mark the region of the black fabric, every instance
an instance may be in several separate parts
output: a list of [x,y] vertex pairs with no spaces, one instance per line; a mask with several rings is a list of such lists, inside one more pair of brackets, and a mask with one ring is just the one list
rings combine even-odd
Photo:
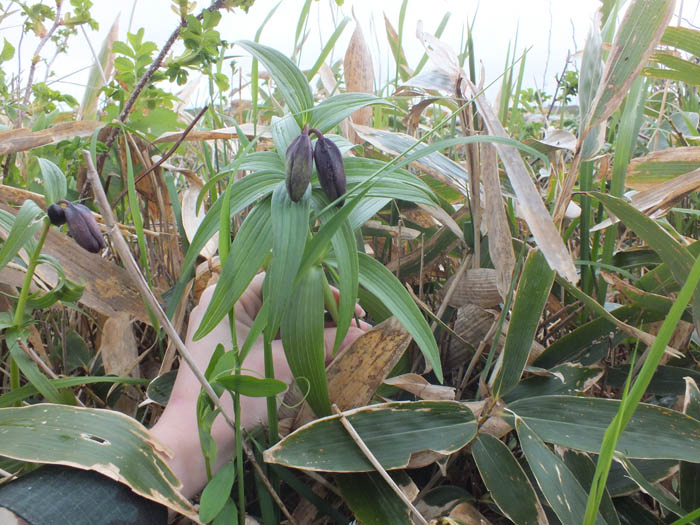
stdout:
[[9,483],[0,486],[0,505],[10,510],[33,525],[167,525],[167,508],[161,505],[137,495],[127,486],[93,471],[88,471],[57,465],[46,465]]

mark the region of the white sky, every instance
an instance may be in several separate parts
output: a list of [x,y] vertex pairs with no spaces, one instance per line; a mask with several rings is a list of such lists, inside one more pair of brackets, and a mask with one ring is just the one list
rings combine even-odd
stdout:
[[[544,87],[550,94],[555,85],[554,77],[562,71],[568,54],[581,49],[599,0],[409,0],[405,20],[403,46],[410,67],[415,67],[424,52],[415,36],[417,20],[423,20],[425,32],[434,32],[445,12],[452,12],[451,17],[441,39],[455,49],[459,50],[467,23],[475,22],[473,34],[476,58],[484,65],[487,84],[503,72],[508,45],[518,33],[517,54],[531,46],[526,62],[525,87]],[[77,72],[51,86],[81,99],[88,72],[79,70],[90,67],[93,61],[86,37],[97,53],[105,36],[120,10],[120,39],[124,40],[133,8],[132,30],[145,27],[145,39],[163,44],[178,22],[178,17],[171,9],[171,0],[136,0],[132,1],[94,0],[93,17],[101,24],[98,32],[87,29],[85,36],[80,30],[69,46],[68,54],[58,56],[52,66],[53,80]],[[311,34],[301,56],[301,67],[309,67],[314,63],[321,48],[334,29],[333,16],[337,20],[354,13],[363,30],[375,62],[375,71],[382,85],[386,82],[387,72],[395,68],[387,43],[383,14],[387,17],[397,31],[401,0],[346,0],[340,8],[333,0],[313,1],[308,29]],[[297,23],[304,0],[282,0],[280,6],[265,27],[260,42],[291,55]],[[276,2],[268,0],[257,0],[247,15],[239,10],[226,13],[218,29],[225,40],[251,39]],[[16,46],[19,40],[18,18],[14,17],[0,23],[0,35]],[[678,5],[689,24],[697,22],[699,0],[679,0]],[[37,42],[36,38],[25,36],[21,46],[22,68],[27,67]],[[341,58],[354,29],[354,22],[350,22],[336,45],[334,59]],[[4,65],[7,73],[17,73],[17,58]],[[36,79],[44,80],[46,68],[40,64]],[[197,11],[211,3],[207,0],[197,0]],[[42,55],[50,58],[54,52],[48,44]],[[247,60],[240,62],[245,71]],[[245,54],[240,48],[232,52]],[[497,90],[489,90],[490,97]]]

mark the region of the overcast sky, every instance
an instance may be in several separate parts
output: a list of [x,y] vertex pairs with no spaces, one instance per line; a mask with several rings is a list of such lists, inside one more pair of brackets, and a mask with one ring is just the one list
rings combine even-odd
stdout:
[[[474,23],[475,56],[484,66],[487,84],[503,71],[509,43],[513,43],[518,32],[517,53],[529,48],[524,81],[527,87],[539,87],[551,92],[555,85],[555,75],[560,74],[569,55],[581,50],[595,11],[599,4],[596,0],[409,0],[405,20],[403,46],[410,67],[415,67],[424,51],[415,36],[417,22],[422,19],[425,31],[433,33],[447,11],[452,15],[441,39],[457,51],[462,43],[466,25]],[[105,36],[120,10],[114,6],[121,6],[120,39],[124,39],[130,23],[132,32],[141,27],[145,27],[145,38],[162,45],[178,22],[178,17],[171,9],[171,0],[142,0],[128,1],[94,0],[93,16],[100,24],[99,31],[87,30],[84,36],[81,30],[69,46],[68,54],[58,56],[52,66],[53,79],[71,75],[52,86],[81,98],[88,72],[79,70],[90,66],[93,60],[87,38],[95,51],[99,51]],[[309,67],[315,62],[319,51],[334,29],[334,21],[354,13],[365,34],[382,84],[386,82],[387,72],[395,67],[389,51],[384,24],[384,14],[397,30],[401,0],[346,0],[340,8],[331,0],[319,0],[312,3],[308,42],[303,48],[301,67]],[[279,7],[265,27],[260,41],[290,55],[292,50],[297,23],[304,0],[282,0]],[[269,0],[257,0],[247,15],[239,10],[226,13],[218,29],[225,40],[251,39],[269,12],[277,3]],[[19,29],[6,19],[0,26],[0,35],[16,46],[19,39]],[[679,0],[688,23],[695,23],[700,0]],[[336,45],[334,59],[341,58],[354,29],[354,22],[350,22]],[[25,37],[21,48],[23,69],[27,67],[36,44],[36,38]],[[8,73],[17,71],[16,58],[12,64],[4,64]],[[37,79],[44,80],[45,67],[39,66]],[[198,0],[197,11],[211,2]],[[49,57],[54,53],[47,50],[41,54]]]

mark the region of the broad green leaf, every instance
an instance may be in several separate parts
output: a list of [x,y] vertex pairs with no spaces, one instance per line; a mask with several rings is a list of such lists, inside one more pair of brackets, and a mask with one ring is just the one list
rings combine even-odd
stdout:
[[413,522],[410,517],[410,512],[403,501],[397,496],[382,477],[377,472],[369,472],[365,473],[345,474],[336,474],[335,479],[342,492],[343,499],[358,520],[367,525],[412,525]]
[[[507,405],[508,409],[524,420],[544,441],[566,447],[595,453],[599,452],[604,433],[620,407],[620,400],[566,396],[542,396],[515,401]],[[617,444],[616,450],[631,458],[654,459],[674,459],[700,463],[700,421],[667,408],[640,403]],[[511,418],[505,412],[502,417]]]
[[300,277],[298,284],[294,290],[294,305],[285,309],[280,327],[283,345],[288,364],[300,388],[306,395],[306,399],[311,407],[318,416],[331,414],[331,409],[325,372],[324,307],[323,278],[322,271],[317,265],[305,271]]
[[362,253],[358,254],[360,271],[359,276],[360,284],[384,303],[384,304],[402,324],[411,335],[421,350],[427,361],[433,369],[439,382],[443,382],[443,376],[439,352],[433,335],[428,324],[415,303],[407,291],[391,272],[382,264],[371,257]]
[[197,520],[197,514],[188,500],[180,494],[181,484],[162,457],[162,450],[145,428],[134,419],[116,411],[47,404],[37,404],[25,407],[0,409],[0,455],[25,461],[66,465],[87,470],[94,470],[112,479],[124,483],[141,496],[166,506],[192,519]]
[[650,61],[655,62],[664,66],[663,68],[655,67],[646,67],[641,71],[645,75],[653,78],[673,80],[686,83],[692,85],[696,85],[700,84],[700,66],[693,62],[679,57],[672,52],[658,51],[650,56]]
[[301,132],[301,128],[297,121],[288,114],[283,117],[272,117],[270,129],[276,149],[276,153],[284,165],[286,171],[286,151],[291,143]]
[[689,509],[685,510],[679,506],[675,497],[668,493],[665,489],[658,485],[649,482],[624,455],[618,453],[615,458],[622,464],[628,475],[645,493],[650,495],[654,500],[667,509],[680,517],[684,516]]
[[26,200],[22,205],[11,225],[11,229],[0,249],[0,269],[6,266],[15,256],[19,251],[34,235],[38,231],[42,224],[40,220],[44,213],[32,200]]
[[41,158],[37,158],[44,183],[44,192],[47,206],[56,202],[66,197],[67,187],[65,176],[59,167],[50,160]]
[[472,445],[472,454],[485,485],[495,503],[507,518],[518,525],[541,524],[548,523],[543,509],[527,476],[507,446],[498,439],[486,433],[481,433],[474,441]]
[[49,402],[61,404],[66,403],[75,404],[75,400],[70,391],[65,391],[63,396],[56,388],[21,347],[20,342],[26,342],[27,333],[18,328],[12,328],[5,331],[5,340],[10,352],[10,355],[26,378],[41,394]]
[[675,47],[688,52],[696,56],[700,56],[700,31],[689,27],[670,26],[666,28],[662,37],[661,42],[662,44]]
[[[696,463],[691,463],[682,461],[680,464],[680,504],[682,508],[689,510],[700,508],[700,464]],[[696,381],[686,377],[685,382],[686,387],[685,394],[684,413],[689,416],[700,420],[700,391],[697,386]]]
[[570,363],[556,366],[550,369],[546,375],[531,375],[521,381],[502,398],[507,403],[521,399],[546,395],[573,395],[582,391],[591,384],[595,384],[604,373],[604,369],[597,367],[587,367],[574,363]]
[[200,520],[205,523],[214,519],[221,511],[228,500],[235,478],[235,467],[233,461],[228,461],[214,476],[205,487],[201,495],[200,501],[199,516]]
[[199,327],[192,338],[196,341],[214,329],[224,317],[228,314],[263,264],[272,247],[271,215],[270,202],[259,203],[246,218],[235,237],[223,267],[215,289]]
[[518,384],[529,355],[542,312],[547,300],[555,275],[542,254],[539,250],[533,250],[527,257],[516,295],[504,348],[500,358],[495,377],[491,386],[495,398],[500,398]]
[[630,86],[646,63],[648,58],[657,46],[672,15],[675,4],[675,0],[632,0],[617,31],[606,64],[586,128],[589,129],[601,123],[614,113],[626,95]]
[[290,110],[300,127],[308,120],[308,114],[313,106],[313,96],[306,77],[291,60],[275,49],[247,40],[243,40],[235,42],[248,51],[263,64],[281,92]]
[[[646,393],[662,395],[676,395],[680,396],[685,394],[687,386],[684,381],[684,378],[691,378],[696,382],[700,382],[700,371],[691,368],[678,366],[658,366],[655,371],[650,383],[646,390]],[[630,365],[622,365],[618,367],[609,367],[606,371],[605,384],[617,388],[623,388],[630,371]],[[687,414],[699,419],[700,415],[695,415]]]
[[311,117],[310,127],[319,129],[322,133],[326,133],[356,111],[367,106],[376,104],[390,106],[393,105],[384,99],[365,93],[340,93],[324,100],[314,107]]
[[283,313],[287,307],[287,302],[291,295],[302,259],[309,230],[310,186],[297,204],[291,200],[288,194],[285,183],[281,182],[276,187],[273,193],[271,205],[272,227],[272,251],[273,255],[268,267],[263,289],[264,302],[270,302],[269,320],[266,332],[266,337],[275,333]]
[[[383,467],[388,470],[405,468],[413,454],[425,451],[433,451],[443,454],[451,454],[468,444],[476,435],[477,426],[473,415],[469,409],[457,402],[447,401],[420,401],[377,404],[348,411],[344,413],[350,423]],[[266,451],[264,455],[264,461],[307,470],[333,472],[370,472],[375,470],[343,426],[337,414],[316,420],[300,428]]]
[[217,516],[212,522],[212,525],[238,525],[239,521],[238,516],[238,510],[234,501],[230,497],[226,499],[224,504],[221,510]]
[[[549,450],[538,434],[520,417],[515,417],[515,425],[522,449],[536,479],[545,497],[561,522],[565,524],[579,523],[585,511],[587,496],[586,492],[561,458]],[[605,525],[606,521],[599,514],[594,522],[598,525]]]
[[[653,484],[666,479],[674,475],[677,471],[678,462],[673,460],[651,460],[629,459],[646,479],[650,480]],[[613,462],[610,471],[606,485],[606,489],[613,498],[634,493],[640,490],[638,486],[628,475],[626,471],[619,462]]]
[[622,498],[616,498],[614,502],[618,513],[624,523],[631,525],[660,525],[659,516],[652,512],[645,506],[638,502],[637,498],[629,496]]
[[232,375],[230,374],[220,375],[214,378],[214,382],[223,385],[227,390],[238,393],[244,396],[253,397],[264,397],[273,396],[282,393],[287,389],[287,385],[282,381],[270,378],[259,378],[248,375]]

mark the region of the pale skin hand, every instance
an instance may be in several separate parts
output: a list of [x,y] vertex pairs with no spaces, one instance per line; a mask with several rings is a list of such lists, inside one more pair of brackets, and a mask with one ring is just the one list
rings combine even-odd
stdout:
[[[189,498],[201,491],[207,482],[206,472],[197,429],[196,406],[201,386],[189,368],[183,362],[179,369],[170,399],[161,417],[151,430],[152,434],[172,452],[173,456],[168,462],[173,471],[183,483],[182,495]],[[233,346],[228,317],[206,336],[197,341],[192,341],[192,336],[198,327],[214,292],[213,285],[204,291],[198,305],[191,311],[185,344],[192,354],[200,370],[204,371],[215,348],[220,342],[227,351]],[[262,305],[262,285],[265,274],[258,274],[235,305],[237,341],[241,346],[244,342]],[[236,435],[220,415],[212,426],[212,434],[218,445],[217,470],[233,456]],[[242,427],[251,428],[265,421],[267,417],[266,398],[253,398],[242,396],[241,401]],[[243,373],[264,377],[264,358],[262,338],[258,338],[243,364]],[[272,342],[273,359],[276,378],[290,384],[293,377],[286,360],[280,339]],[[354,320],[340,348],[345,347],[369,329],[370,325],[361,321],[359,327]],[[331,354],[336,333],[334,326],[325,329],[325,347],[327,360]],[[222,405],[233,418],[231,395],[227,394],[222,397]],[[365,315],[360,306],[355,306],[358,316]]]

